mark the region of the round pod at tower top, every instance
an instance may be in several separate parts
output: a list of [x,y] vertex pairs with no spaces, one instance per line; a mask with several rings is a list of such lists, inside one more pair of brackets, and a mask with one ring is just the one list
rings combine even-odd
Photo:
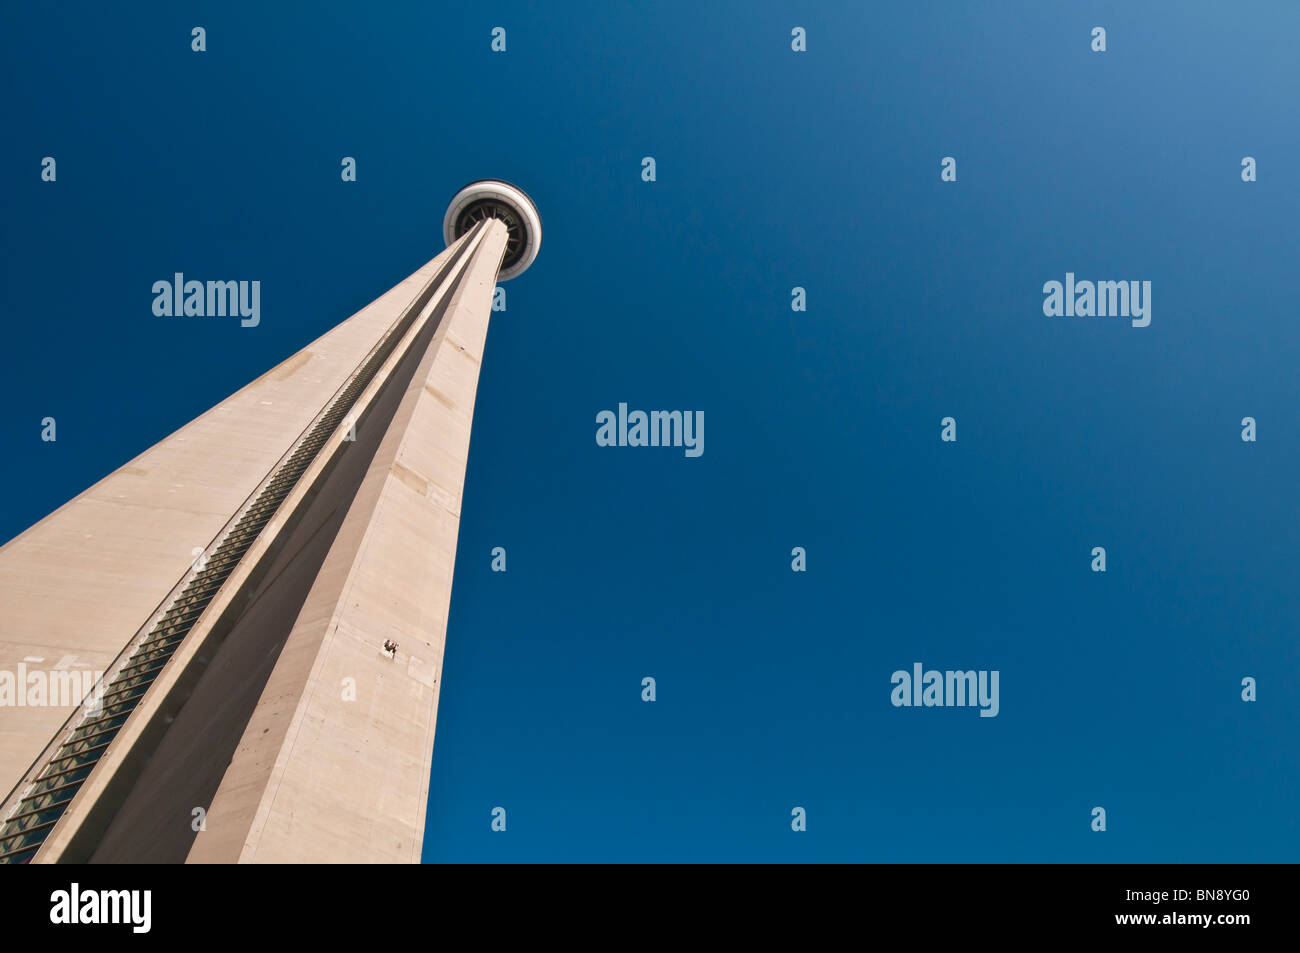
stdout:
[[497,218],[506,225],[508,232],[507,242],[499,274],[499,280],[507,280],[520,274],[530,266],[537,256],[542,236],[541,218],[534,203],[523,190],[502,180],[488,179],[474,182],[460,190],[453,198],[444,217],[444,240],[449,245],[484,219]]

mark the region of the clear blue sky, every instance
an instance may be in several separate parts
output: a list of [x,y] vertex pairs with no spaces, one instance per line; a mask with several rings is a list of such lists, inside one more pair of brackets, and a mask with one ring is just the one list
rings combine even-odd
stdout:
[[[1293,861],[1297,858],[1300,395],[1295,285],[1300,7],[1290,3],[566,4],[7,4],[2,18],[5,373],[0,378],[5,540],[341,321],[440,251],[442,210],[457,187],[485,175],[513,180],[532,193],[545,220],[545,247],[492,323],[475,416],[431,783],[425,860]],[[262,281],[262,323],[154,317],[151,284],[173,274]],[[1000,671],[1000,714],[890,706],[891,674],[913,664]],[[705,411],[705,452],[597,447],[594,415],[623,401],[635,408]],[[1041,285],[1065,276],[1152,281],[1153,323],[1043,316]],[[340,157],[357,158],[358,182],[340,182]],[[58,419],[58,443],[38,439],[43,416]],[[207,27],[207,53],[190,52],[192,26]],[[1257,157],[1259,181],[1241,182],[1241,157]],[[958,182],[940,182],[941,157],[957,158]],[[508,572],[489,571],[493,546],[508,549]],[[1107,548],[1107,573],[1090,572],[1092,546]],[[1258,678],[1259,701],[1240,700],[1242,677]],[[1240,440],[1242,416],[1258,419],[1258,442]],[[940,443],[943,416],[958,421],[957,443]],[[792,27],[807,28],[808,52],[790,51]],[[45,155],[57,157],[57,183],[39,181]],[[641,157],[657,158],[658,182],[641,181]],[[808,550],[808,572],[790,571],[793,546]],[[790,311],[794,285],[807,288],[808,312]],[[507,52],[489,51],[492,27],[507,29]],[[657,678],[657,702],[640,701],[642,677]],[[790,831],[792,807],[808,810],[808,831]],[[1107,809],[1107,832],[1089,830],[1094,805]],[[1107,28],[1107,53],[1089,50],[1096,25]],[[507,832],[489,830],[495,806],[507,808]]]

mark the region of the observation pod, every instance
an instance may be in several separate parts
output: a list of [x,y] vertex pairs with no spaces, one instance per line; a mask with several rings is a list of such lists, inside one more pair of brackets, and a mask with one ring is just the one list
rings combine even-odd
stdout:
[[508,280],[524,272],[537,257],[542,238],[542,223],[535,204],[523,190],[503,180],[485,179],[467,185],[454,196],[444,217],[443,229],[445,244],[450,245],[482,220],[496,218],[506,225],[508,232],[506,247],[499,274],[499,281]]

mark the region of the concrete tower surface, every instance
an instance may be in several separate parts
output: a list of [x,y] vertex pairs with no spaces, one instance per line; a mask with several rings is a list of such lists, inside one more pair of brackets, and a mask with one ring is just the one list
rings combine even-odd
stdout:
[[0,791],[11,791],[0,807],[0,862],[418,862],[420,855],[463,486],[477,382],[496,283],[525,271],[541,247],[541,220],[529,196],[508,183],[485,179],[455,195],[444,220],[445,251],[352,317],[114,472],[0,549]]

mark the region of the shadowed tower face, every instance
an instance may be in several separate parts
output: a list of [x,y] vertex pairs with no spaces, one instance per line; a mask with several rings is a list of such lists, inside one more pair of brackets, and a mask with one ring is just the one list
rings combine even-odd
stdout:
[[478,375],[496,283],[526,270],[541,247],[541,222],[530,198],[509,183],[487,180],[467,186],[452,201],[443,224],[447,250],[361,311],[0,548],[0,792],[11,791],[0,809],[0,862],[418,862],[420,853],[463,485]]

